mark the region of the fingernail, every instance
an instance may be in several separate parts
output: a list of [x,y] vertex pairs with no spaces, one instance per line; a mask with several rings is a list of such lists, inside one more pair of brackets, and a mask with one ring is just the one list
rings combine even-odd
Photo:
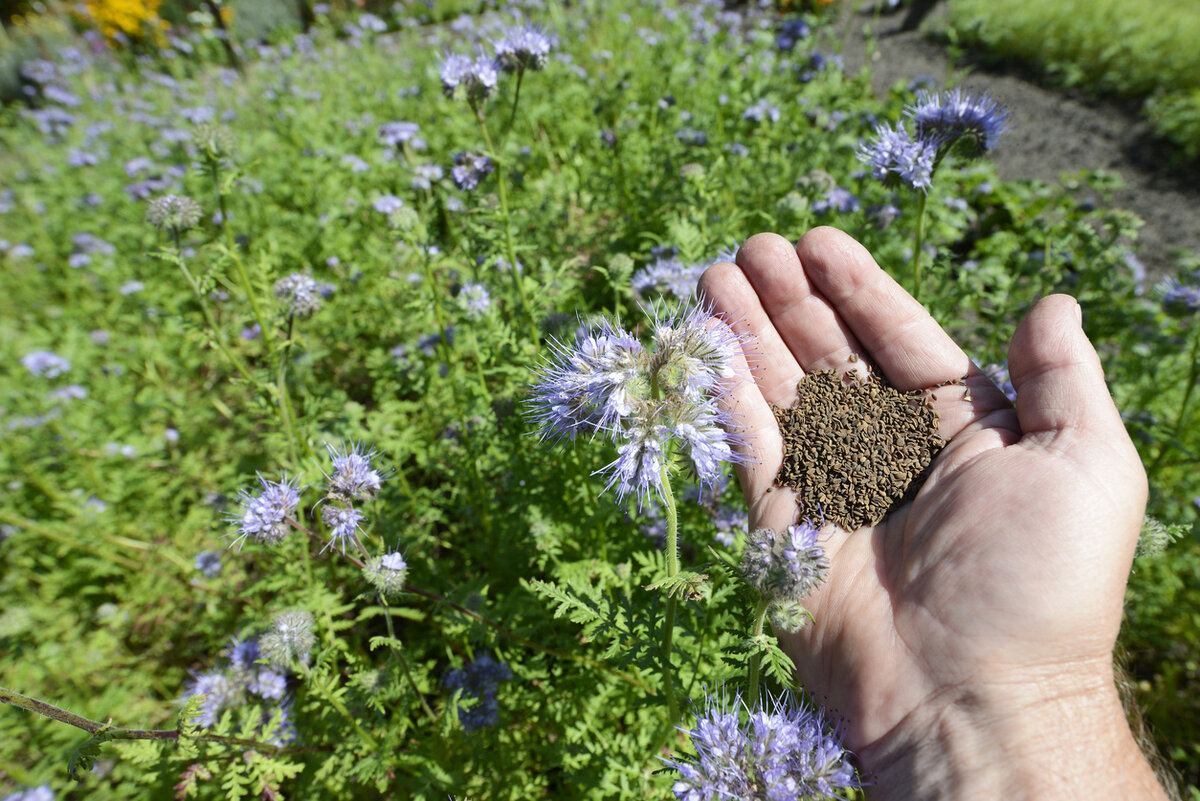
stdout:
[[1080,304],[1076,300],[1075,313],[1077,318],[1077,322],[1082,326],[1082,308]]

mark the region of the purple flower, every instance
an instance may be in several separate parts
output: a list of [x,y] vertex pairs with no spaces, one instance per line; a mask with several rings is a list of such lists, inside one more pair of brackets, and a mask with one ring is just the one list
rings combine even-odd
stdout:
[[274,289],[276,297],[287,304],[289,314],[296,317],[304,317],[312,314],[319,309],[322,303],[322,299],[326,294],[323,290],[324,285],[319,284],[309,275],[302,273],[294,273],[276,282]]
[[957,88],[948,92],[934,93],[922,90],[917,93],[917,101],[905,111],[915,124],[918,139],[937,140],[948,147],[959,141],[966,142],[968,157],[976,157],[993,148],[1004,127],[1008,114],[996,101],[984,94],[974,94]]
[[326,442],[325,446],[332,460],[333,473],[327,476],[328,482],[327,497],[347,503],[353,500],[371,500],[380,490],[384,476],[372,466],[372,460],[377,454],[356,444],[346,445],[340,448]]
[[265,699],[282,699],[286,691],[287,681],[285,674],[266,666],[259,666],[249,683],[247,689],[253,694]]
[[490,291],[482,284],[468,282],[462,286],[458,296],[459,301],[471,317],[479,317],[486,313],[491,305]]
[[424,143],[418,136],[420,126],[416,123],[405,121],[397,121],[381,124],[378,129],[378,138],[381,143],[393,147],[399,147],[406,143],[413,143],[420,142],[423,147]]
[[498,71],[494,61],[481,54],[473,58],[458,54],[451,54],[444,57],[440,70],[443,91],[447,97],[452,98],[462,89],[470,103],[475,104],[486,100],[495,90],[498,80]]
[[768,121],[773,122],[779,121],[781,114],[780,108],[770,103],[765,99],[761,99],[743,111],[742,119],[758,122]]
[[544,68],[552,45],[548,37],[536,26],[529,25],[522,28],[513,28],[506,31],[503,38],[494,44],[495,59],[500,68],[507,72],[519,72],[527,69],[536,71]]
[[458,188],[465,191],[472,191],[477,188],[480,181],[488,174],[494,171],[494,164],[491,158],[485,155],[467,152],[460,152],[454,156],[454,165],[451,170],[451,177]]
[[696,753],[695,757],[664,759],[665,765],[681,774],[672,789],[676,798],[691,801],[713,801],[731,799],[771,799],[781,801],[799,801],[803,798],[836,796],[840,791],[860,787],[843,745],[841,728],[829,725],[820,710],[805,708],[789,692],[773,697],[769,692],[752,708],[736,693],[730,695],[723,690],[705,698],[703,710],[697,710],[695,727],[681,730],[688,734]]
[[788,51],[793,49],[797,41],[808,37],[810,33],[810,27],[803,19],[793,18],[782,23],[776,33],[775,42],[777,49]]
[[444,176],[444,170],[440,165],[429,163],[423,163],[415,166],[413,170],[414,175],[411,181],[412,189],[427,190],[431,189],[434,182],[441,180]]
[[201,551],[195,558],[194,566],[196,570],[200,571],[206,578],[214,578],[220,574],[222,567],[219,555],[215,552],[209,551]]
[[188,687],[187,698],[204,695],[200,713],[196,719],[199,726],[203,728],[211,728],[217,721],[221,711],[241,704],[244,700],[243,687],[225,672],[215,670],[195,674]]
[[859,209],[860,205],[858,199],[849,191],[840,187],[834,187],[828,191],[825,197],[813,204],[813,212],[819,215],[824,215],[832,211],[843,213],[850,213]]
[[1171,277],[1166,279],[1158,286],[1158,290],[1162,297],[1162,306],[1167,312],[1181,316],[1191,314],[1200,310],[1200,287],[1181,282],[1178,278]]
[[463,667],[449,670],[443,683],[450,692],[461,691],[461,698],[476,701],[473,705],[459,708],[460,720],[468,731],[497,724],[499,707],[496,694],[501,682],[511,680],[512,676],[511,668],[503,662],[498,662],[485,652]]
[[284,474],[279,482],[269,482],[259,474],[258,479],[262,488],[261,493],[255,494],[243,489],[239,494],[243,509],[241,514],[230,519],[238,524],[238,535],[231,544],[240,546],[245,539],[252,538],[267,545],[274,545],[283,540],[290,530],[289,518],[293,517],[299,505],[299,486],[295,485]]
[[1010,377],[1007,360],[997,364],[990,364],[982,368],[982,371],[1008,399],[1012,403],[1016,403],[1017,393]]
[[55,378],[69,371],[71,366],[68,360],[50,351],[37,350],[26,354],[21,360],[22,365],[35,376],[49,378]]
[[828,573],[829,562],[819,541],[819,531],[810,521],[804,521],[781,532],[769,529],[757,529],[750,535],[742,563],[742,570],[747,582],[767,598],[774,600],[800,601],[818,587]]
[[619,501],[633,494],[641,508],[651,495],[664,493],[663,476],[674,444],[688,460],[702,486],[720,480],[720,463],[739,461],[738,438],[728,433],[734,419],[714,403],[728,391],[726,381],[735,377],[733,364],[740,345],[735,334],[722,324],[710,325],[708,309],[694,305],[675,314],[654,320],[653,347],[648,349],[624,329],[606,320],[578,332],[572,348],[555,342],[553,358],[542,369],[530,402],[543,439],[574,438],[579,432],[602,435],[617,444],[618,457],[598,472],[608,475],[607,489],[614,489]]
[[905,127],[882,124],[876,128],[875,139],[861,146],[858,153],[859,159],[870,166],[875,179],[886,181],[894,176],[910,188],[925,190],[929,188],[941,140],[935,136],[913,139]]
[[631,285],[640,297],[651,291],[663,294],[670,294],[681,300],[687,300],[695,297],[699,278],[707,267],[704,263],[687,264],[673,257],[659,257],[654,263],[643,268],[634,274],[631,279]]
[[382,195],[374,200],[372,205],[375,210],[381,214],[390,215],[405,207],[403,199],[393,195]]

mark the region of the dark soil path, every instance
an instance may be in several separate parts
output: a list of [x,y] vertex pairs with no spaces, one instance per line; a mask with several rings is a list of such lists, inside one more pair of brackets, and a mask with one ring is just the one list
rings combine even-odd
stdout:
[[[1043,88],[1014,73],[975,68],[958,85],[985,91],[1005,103],[1010,112],[1009,126],[990,158],[1005,179],[1036,179],[1056,183],[1062,174],[1087,169],[1105,169],[1121,175],[1127,188],[1117,192],[1112,205],[1135,212],[1145,221],[1136,250],[1153,279],[1174,272],[1177,250],[1200,251],[1200,169],[1171,166],[1167,147],[1154,139],[1148,125],[1133,112],[1114,103],[1086,99],[1078,95]],[[942,46],[921,32],[900,32],[902,14],[879,17],[876,51],[870,65],[876,90],[881,94],[897,81],[928,75],[944,87],[950,65]],[[862,29],[872,23],[870,12],[847,13],[838,24],[846,32],[843,54],[846,68],[853,73],[863,66],[868,51]],[[936,28],[945,10],[936,10],[924,27]]]

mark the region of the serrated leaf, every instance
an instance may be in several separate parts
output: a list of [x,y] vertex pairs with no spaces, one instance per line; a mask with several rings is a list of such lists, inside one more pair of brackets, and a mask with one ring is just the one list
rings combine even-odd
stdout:
[[653,591],[662,590],[667,596],[692,601],[708,598],[711,588],[708,575],[689,571],[681,571],[675,576],[661,578],[645,586],[645,589]]

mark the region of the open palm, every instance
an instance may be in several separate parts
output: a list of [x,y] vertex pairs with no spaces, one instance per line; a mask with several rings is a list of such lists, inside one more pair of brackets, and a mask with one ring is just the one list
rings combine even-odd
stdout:
[[824,585],[805,601],[815,622],[783,640],[805,688],[848,721],[847,744],[862,754],[915,714],[936,717],[938,709],[992,693],[1028,694],[1033,704],[1044,681],[1070,672],[1080,677],[1079,687],[1111,683],[1111,652],[1119,627],[1124,589],[1145,502],[1146,476],[1106,388],[1097,356],[1080,328],[1077,303],[1067,296],[1046,297],[1022,320],[1009,349],[1009,365],[1018,396],[1015,410],[923,308],[883,271],[856,241],[833,229],[819,227],[796,245],[769,233],[746,241],[733,264],[716,264],[703,275],[701,290],[721,317],[754,338],[746,353],[752,381],[739,385],[729,399],[744,423],[748,460],[739,470],[753,526],[781,529],[797,519],[795,495],[772,484],[783,457],[779,431],[768,404],[791,405],[797,382],[808,370],[853,368],[869,359],[898,390],[926,389],[967,375],[966,388],[951,385],[935,392],[941,435],[949,441],[916,497],[873,527],[834,532],[823,542],[833,566]]

